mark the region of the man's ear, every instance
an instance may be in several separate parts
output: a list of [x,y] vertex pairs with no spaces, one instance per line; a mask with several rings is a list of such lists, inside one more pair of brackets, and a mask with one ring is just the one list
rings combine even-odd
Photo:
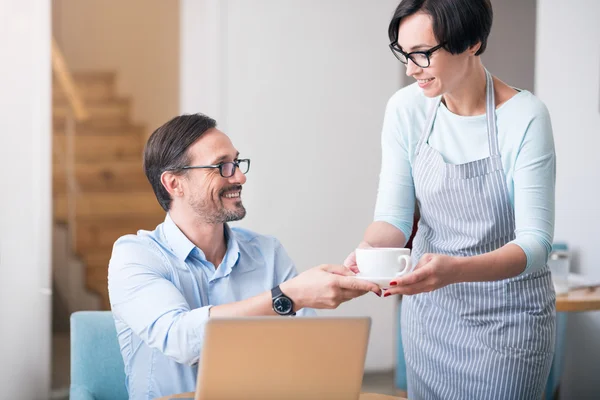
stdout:
[[178,197],[182,197],[184,193],[182,182],[183,175],[177,175],[170,171],[166,171],[161,174],[161,183],[165,188],[172,198]]

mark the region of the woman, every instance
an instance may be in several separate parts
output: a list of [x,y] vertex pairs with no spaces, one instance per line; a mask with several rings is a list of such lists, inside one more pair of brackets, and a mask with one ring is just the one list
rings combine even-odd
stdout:
[[[552,362],[555,328],[555,294],[546,262],[552,244],[554,216],[555,156],[550,118],[544,104],[529,92],[512,88],[487,72],[481,61],[492,23],[492,10],[489,0],[403,0],[397,8],[389,27],[390,47],[398,59],[406,65],[406,74],[418,82],[399,91],[390,99],[386,109],[382,137],[382,166],[374,221],[367,229],[360,247],[403,247],[411,234],[415,200],[421,214],[411,256],[417,268],[411,273],[392,281],[385,295],[402,294],[402,333],[407,367],[408,393],[410,399],[540,399]],[[344,264],[355,269],[355,257],[352,253]]]

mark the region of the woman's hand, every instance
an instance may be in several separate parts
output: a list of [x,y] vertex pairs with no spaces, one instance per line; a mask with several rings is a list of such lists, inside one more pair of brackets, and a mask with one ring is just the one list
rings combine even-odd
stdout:
[[385,296],[397,294],[411,295],[435,290],[441,288],[450,284],[460,282],[460,272],[459,268],[460,258],[438,254],[424,254],[419,261],[413,272],[398,278],[390,282],[390,288],[385,291]]

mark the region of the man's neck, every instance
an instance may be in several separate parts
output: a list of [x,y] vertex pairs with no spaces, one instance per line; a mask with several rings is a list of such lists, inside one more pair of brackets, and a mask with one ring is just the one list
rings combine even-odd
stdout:
[[214,224],[210,224],[202,220],[196,216],[190,216],[189,213],[183,213],[173,209],[169,213],[172,220],[188,239],[197,247],[204,252],[206,259],[210,262],[217,268],[221,263],[227,251],[227,245],[224,233],[224,223]]

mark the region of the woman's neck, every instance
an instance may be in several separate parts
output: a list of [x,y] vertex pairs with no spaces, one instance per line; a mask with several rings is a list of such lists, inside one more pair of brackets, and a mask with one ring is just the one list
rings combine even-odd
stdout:
[[461,78],[462,84],[453,91],[445,93],[442,100],[448,109],[452,113],[463,116],[472,116],[485,114],[486,110],[486,72],[480,62],[468,70],[467,74]]

